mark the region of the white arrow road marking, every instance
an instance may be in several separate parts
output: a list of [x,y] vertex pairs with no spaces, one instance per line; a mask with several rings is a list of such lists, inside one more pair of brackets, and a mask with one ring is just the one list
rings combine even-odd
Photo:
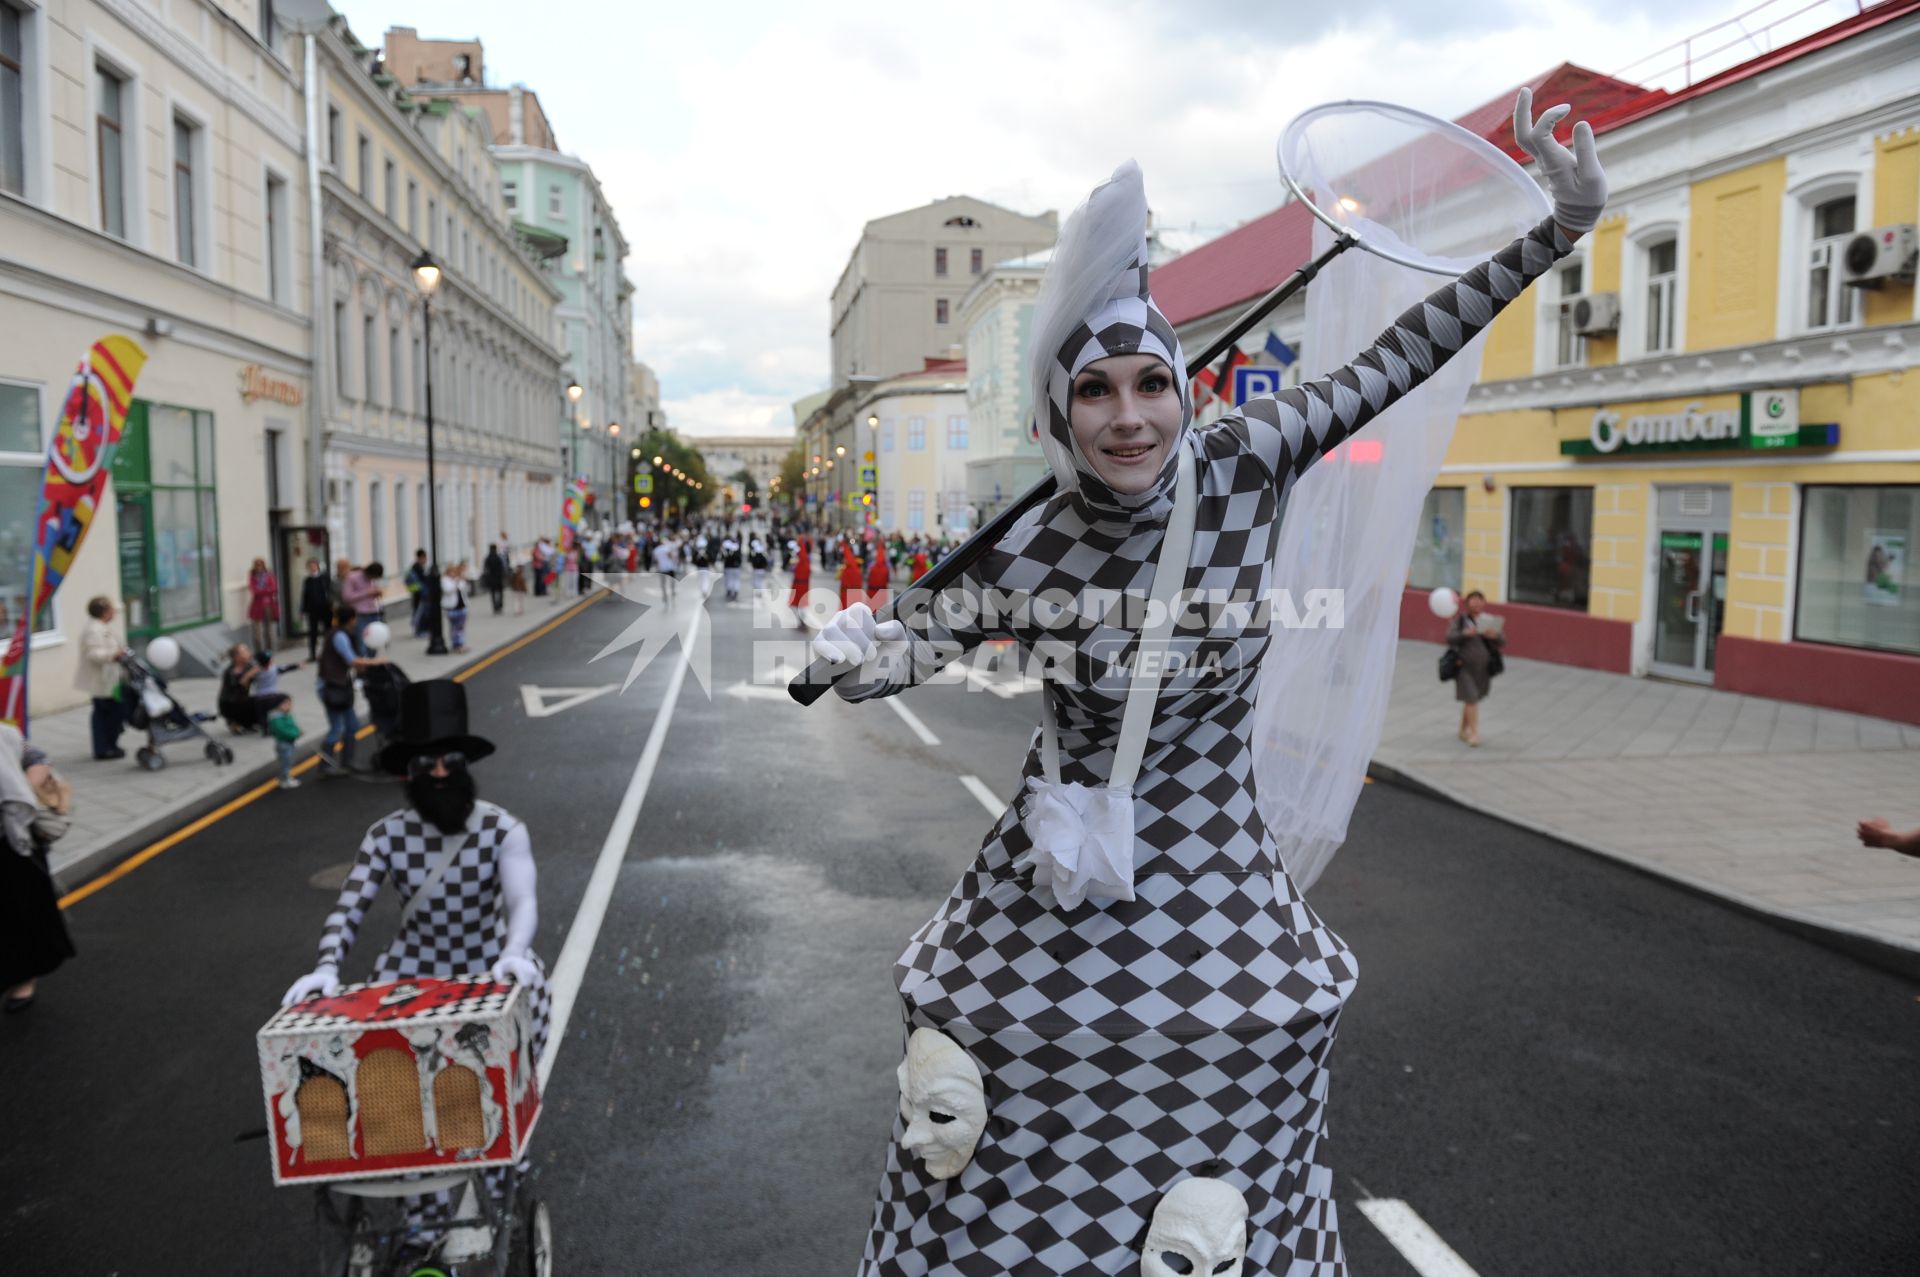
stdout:
[[899,716],[924,744],[937,747],[940,743],[938,739],[918,716],[901,704],[899,695],[884,697],[884,702]]
[[725,694],[740,699],[769,700],[796,704],[784,687],[752,684],[742,680],[725,689]]
[[520,685],[524,711],[530,719],[549,717],[619,689],[619,684],[608,684],[594,687],[580,688],[544,688],[532,685]]
[[1003,814],[1005,803],[999,798],[978,778],[972,775],[962,775],[958,779],[995,819]]
[[956,665],[963,669],[966,680],[974,686],[1004,699],[1010,699],[1017,695],[1040,690],[1044,685],[1043,681],[1020,675],[1012,681],[997,680],[970,664]]
[[560,954],[552,968],[549,984],[552,999],[550,1029],[546,1052],[539,1064],[539,1078],[542,1094],[547,1093],[548,1082],[574,1006],[665,739],[691,657],[700,622],[697,614],[689,625],[656,717],[594,868]]
[[1403,1200],[1362,1198],[1357,1204],[1359,1209],[1422,1277],[1477,1277],[1475,1271]]

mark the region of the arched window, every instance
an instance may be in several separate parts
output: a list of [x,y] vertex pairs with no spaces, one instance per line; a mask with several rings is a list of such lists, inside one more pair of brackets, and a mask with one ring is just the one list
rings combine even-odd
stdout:
[[357,1080],[359,1099],[359,1122],[365,1154],[370,1157],[419,1152],[426,1148],[419,1080],[415,1062],[409,1053],[396,1047],[371,1051],[360,1063]]
[[438,1144],[441,1152],[481,1148],[485,1145],[485,1126],[481,1103],[481,1081],[471,1069],[455,1064],[443,1070],[434,1080],[434,1098]]
[[300,1121],[302,1154],[308,1161],[333,1161],[351,1157],[351,1140],[348,1128],[348,1106],[345,1086],[332,1076],[316,1075],[307,1077],[299,1086],[295,1098]]

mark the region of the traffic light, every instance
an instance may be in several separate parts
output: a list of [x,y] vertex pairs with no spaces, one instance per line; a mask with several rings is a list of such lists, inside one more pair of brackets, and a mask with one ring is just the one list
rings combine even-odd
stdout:
[[640,508],[647,509],[651,507],[651,496],[641,496],[638,503]]

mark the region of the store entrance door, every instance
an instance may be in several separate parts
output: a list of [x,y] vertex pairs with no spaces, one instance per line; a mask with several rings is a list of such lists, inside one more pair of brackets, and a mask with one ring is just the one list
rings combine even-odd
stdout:
[[1730,491],[1726,486],[1694,485],[1658,489],[1658,505],[1652,672],[1667,677],[1710,683],[1713,676],[1715,648],[1723,626],[1726,595],[1730,517]]

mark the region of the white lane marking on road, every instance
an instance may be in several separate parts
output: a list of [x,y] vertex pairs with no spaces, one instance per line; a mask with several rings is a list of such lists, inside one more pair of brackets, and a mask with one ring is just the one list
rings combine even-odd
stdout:
[[520,685],[524,710],[529,718],[542,718],[552,716],[618,689],[618,683],[582,688],[545,688],[532,685]]
[[959,780],[990,814],[997,818],[1004,813],[1006,804],[999,798],[978,778],[972,775],[961,775]]
[[1478,1277],[1475,1272],[1404,1200],[1364,1198],[1358,1201],[1358,1208],[1422,1277]]
[[751,684],[743,680],[725,688],[725,694],[741,700],[752,699],[778,701],[797,705],[784,686],[770,686]]
[[884,702],[899,716],[924,744],[937,747],[940,743],[939,739],[932,733],[918,716],[901,704],[898,695],[883,698]]
[[596,863],[550,978],[551,1020],[546,1052],[539,1064],[539,1082],[544,1095],[561,1045],[565,1041],[569,1020],[645,797],[660,756],[685,675],[689,669],[693,641],[701,622],[698,614],[690,624],[651,729]]

